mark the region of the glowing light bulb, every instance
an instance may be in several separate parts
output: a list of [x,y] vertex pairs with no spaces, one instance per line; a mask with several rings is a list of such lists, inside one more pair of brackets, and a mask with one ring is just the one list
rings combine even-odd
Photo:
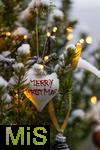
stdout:
[[48,56],[45,56],[44,59],[45,62],[47,62],[49,58]]
[[74,37],[75,36],[71,33],[67,35],[66,39],[69,41],[73,39]]
[[82,44],[84,44],[85,40],[84,42],[84,39],[80,39],[79,42]]
[[10,32],[6,32],[6,36],[11,36],[11,33]]
[[18,94],[15,94],[15,96],[18,100]]
[[96,96],[92,96],[90,100],[93,105],[95,105],[97,102],[97,97]]
[[55,27],[53,28],[53,32],[57,32],[57,29],[59,28]]
[[72,27],[68,27],[66,28],[67,32],[73,32],[73,28]]
[[51,33],[49,32],[47,32],[47,37],[50,37],[51,35]]
[[88,44],[92,44],[93,40],[91,36],[87,36],[86,39],[86,43]]
[[26,40],[28,39],[28,36],[26,35],[25,34],[23,38]]
[[43,70],[44,68],[44,66],[40,64],[39,66],[40,70]]

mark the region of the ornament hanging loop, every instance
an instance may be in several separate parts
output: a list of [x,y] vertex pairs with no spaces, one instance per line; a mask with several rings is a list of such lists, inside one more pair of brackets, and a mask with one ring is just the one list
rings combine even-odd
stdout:
[[37,7],[35,8],[36,16],[36,45],[37,53],[37,57],[39,57],[39,34],[38,30],[39,18],[38,20],[39,11]]
[[71,99],[70,92],[68,98],[69,102],[69,106],[68,111],[65,117],[63,124],[60,126],[55,113],[55,108],[53,102],[54,101],[50,101],[48,105],[48,111],[51,119],[57,131],[62,134],[64,133],[66,126],[67,128],[68,122],[68,121],[71,109],[71,103],[72,105]]

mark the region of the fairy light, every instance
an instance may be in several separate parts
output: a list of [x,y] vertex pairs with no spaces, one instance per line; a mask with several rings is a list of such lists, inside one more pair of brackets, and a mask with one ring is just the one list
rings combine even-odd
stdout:
[[47,62],[49,58],[48,56],[45,56],[44,59],[45,62]]
[[22,99],[20,99],[18,94],[15,94],[15,101],[17,105],[19,102],[22,103]]
[[58,28],[56,27],[54,27],[53,30],[54,33],[57,32]]
[[28,39],[28,36],[26,35],[25,34],[23,38],[26,40]]
[[17,99],[18,98],[18,94],[16,94]]
[[15,94],[16,101],[18,104],[18,94]]
[[50,37],[51,35],[51,33],[49,32],[47,32],[47,37]]
[[40,70],[43,70],[44,68],[44,66],[40,64],[39,66]]
[[74,37],[75,36],[71,33],[67,35],[66,39],[69,41],[73,39]]
[[96,96],[92,96],[90,100],[93,105],[95,105],[97,102],[97,97]]
[[6,36],[11,36],[11,33],[10,32],[6,32]]
[[66,28],[67,32],[73,32],[73,28],[72,27],[68,27]]
[[91,36],[87,36],[86,39],[86,43],[88,44],[92,44],[93,40]]
[[84,44],[85,40],[84,42],[84,39],[80,39],[79,42],[82,44]]

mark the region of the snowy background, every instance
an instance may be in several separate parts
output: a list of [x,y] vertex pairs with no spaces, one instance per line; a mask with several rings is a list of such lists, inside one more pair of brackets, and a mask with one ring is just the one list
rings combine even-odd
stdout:
[[82,29],[87,31],[93,36],[94,40],[95,41],[100,42],[100,36],[99,32],[100,28],[100,0],[72,0],[72,4],[70,12],[70,18],[75,19],[77,19],[79,21],[81,28]]
[[[80,32],[82,30],[88,32],[93,38],[93,42],[94,48],[99,42],[100,44],[100,32],[99,34],[100,28],[100,0],[72,0],[73,3],[72,4],[70,12],[70,17],[71,19],[75,19],[78,20],[79,24],[77,27],[77,31],[75,32]],[[79,146],[79,150],[89,150],[89,149],[93,150],[97,150],[96,146],[95,148],[92,141],[91,135],[85,140],[87,141],[82,142]]]

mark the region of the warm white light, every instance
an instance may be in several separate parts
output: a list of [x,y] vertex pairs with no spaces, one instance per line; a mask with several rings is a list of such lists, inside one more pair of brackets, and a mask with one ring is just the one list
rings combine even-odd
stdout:
[[11,36],[11,33],[10,32],[6,32],[6,36]]
[[27,38],[27,34],[26,36],[25,34],[23,38],[26,40],[27,40],[28,36]]
[[45,56],[44,59],[44,61],[48,61],[49,57],[47,56]]
[[79,42],[82,44],[84,44],[85,40],[84,42],[84,39],[80,39]]
[[66,28],[67,32],[73,32],[73,28],[72,27],[68,27]]
[[87,44],[92,44],[93,40],[91,36],[87,36],[86,41]]
[[91,99],[90,99],[92,104],[95,105],[97,102],[97,97],[96,96],[92,96]]
[[47,37],[50,37],[51,35],[51,33],[49,32],[47,32]]
[[42,71],[44,68],[44,66],[40,64],[39,67]]
[[55,27],[53,28],[53,32],[57,32],[57,29],[59,28]]
[[66,39],[69,40],[69,41],[73,39],[74,35],[71,33],[67,35]]

